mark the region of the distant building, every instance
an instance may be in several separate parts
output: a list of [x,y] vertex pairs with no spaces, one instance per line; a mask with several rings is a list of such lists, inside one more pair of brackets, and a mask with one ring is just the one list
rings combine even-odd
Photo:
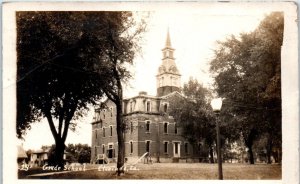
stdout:
[[23,165],[21,164],[26,163],[26,160],[28,157],[25,151],[22,146],[17,146],[18,155],[17,159],[18,165]]
[[[155,162],[178,162],[180,161],[187,162],[199,161],[200,144],[192,145],[182,136],[182,131],[173,117],[169,116],[170,100],[174,98],[183,98],[180,92],[181,84],[181,76],[175,62],[174,54],[174,50],[171,46],[170,36],[168,31],[165,48],[161,49],[163,54],[162,63],[159,68],[156,76],[157,88],[157,96],[151,96],[144,92],[140,92],[137,96],[123,100],[123,112],[126,123],[125,144],[125,157],[128,162],[133,162],[145,155],[149,161],[151,155],[151,160]],[[104,158],[110,162],[116,162],[118,145],[116,127],[116,109],[115,105],[112,101],[108,100],[105,102],[107,109],[95,109],[95,115],[92,124],[92,132],[91,163],[102,163]]]
[[[32,152],[30,156],[29,164],[33,167],[41,167],[46,164],[48,164],[48,160],[51,153],[51,147],[47,147],[33,151]],[[65,161],[66,157],[66,153],[65,152],[63,158]]]

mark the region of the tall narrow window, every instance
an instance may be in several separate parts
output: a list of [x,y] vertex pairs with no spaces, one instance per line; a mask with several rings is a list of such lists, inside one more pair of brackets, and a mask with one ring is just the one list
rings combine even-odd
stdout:
[[95,145],[95,152],[94,153],[96,157],[97,155],[97,147]]
[[164,133],[168,133],[168,123],[164,123]]
[[168,142],[164,142],[164,153],[168,153]]
[[132,135],[133,132],[133,122],[130,122],[130,129]]
[[188,154],[188,143],[185,143],[185,153]]
[[149,112],[151,111],[151,106],[150,101],[147,101],[146,104],[146,111]]
[[95,136],[97,140],[97,130],[95,130]]
[[168,105],[166,104],[164,104],[164,112],[166,113],[168,109]]
[[114,108],[110,107],[110,112],[111,118],[113,115],[113,109]]
[[111,125],[110,127],[110,136],[112,136],[113,131],[113,127]]
[[103,137],[105,137],[105,128],[103,128]]
[[105,145],[102,145],[102,153],[105,154]]
[[179,146],[178,142],[173,143],[175,144],[175,154],[178,154],[178,144]]
[[174,129],[175,127],[175,132],[173,133],[177,134],[178,132],[178,130],[177,123],[175,123],[174,127],[175,125]]
[[106,111],[107,110],[103,110],[103,119],[105,119]]
[[146,121],[146,132],[150,132],[150,121]]
[[130,102],[130,112],[133,112],[133,102]]
[[133,153],[133,142],[131,140],[130,145],[130,153]]
[[146,141],[146,152],[149,152],[150,150],[150,141]]

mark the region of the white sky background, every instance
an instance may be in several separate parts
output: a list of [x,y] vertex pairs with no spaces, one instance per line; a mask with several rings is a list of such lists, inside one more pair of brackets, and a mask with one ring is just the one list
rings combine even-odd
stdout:
[[[216,40],[223,40],[232,34],[237,35],[242,32],[249,32],[255,29],[266,14],[270,13],[270,9],[264,8],[247,7],[229,8],[216,8],[213,6],[206,6],[193,11],[162,11],[152,12],[148,24],[148,31],[144,35],[142,47],[142,52],[135,60],[133,67],[134,78],[130,83],[130,87],[124,88],[124,97],[131,97],[137,95],[139,91],[146,91],[151,95],[156,95],[156,76],[158,68],[161,63],[162,54],[161,50],[165,45],[167,30],[169,28],[172,47],[175,49],[174,55],[175,55],[177,67],[182,75],[181,79],[182,85],[191,77],[196,78],[207,87],[212,83],[209,72],[209,62],[213,56],[213,50],[216,49]],[[43,145],[50,145],[55,143],[46,120],[41,123],[32,124],[32,129],[28,132],[23,143],[24,149],[38,149]],[[75,133],[70,131],[67,138],[66,143],[79,143],[91,145],[91,125],[93,114],[93,109],[87,116],[78,123],[78,128]]]

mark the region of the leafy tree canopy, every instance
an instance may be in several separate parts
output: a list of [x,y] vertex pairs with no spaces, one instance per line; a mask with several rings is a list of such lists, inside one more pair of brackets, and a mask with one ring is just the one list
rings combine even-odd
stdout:
[[125,81],[130,77],[130,73],[126,70],[125,63],[133,63],[133,59],[138,48],[137,42],[144,27],[137,23],[133,17],[132,12],[16,12],[17,22],[17,123],[16,128],[18,137],[22,137],[32,122],[38,121],[42,118],[47,118],[52,133],[56,144],[56,151],[60,150],[60,159],[62,156],[65,142],[69,128],[74,128],[76,124],[75,120],[82,116],[87,109],[89,104],[95,104],[105,95],[110,95],[106,92],[115,91],[116,82]]
[[247,147],[251,148],[255,139],[264,132],[271,134],[273,138],[281,140],[281,47],[283,39],[284,22],[282,12],[273,12],[267,16],[253,32],[249,33],[243,33],[238,37],[232,36],[223,42],[218,42],[219,46],[215,51],[215,56],[211,63],[210,69],[214,75],[216,91],[221,97],[225,98],[224,103],[223,110],[222,122],[227,122],[228,131],[232,130],[233,133],[237,133],[242,132]]

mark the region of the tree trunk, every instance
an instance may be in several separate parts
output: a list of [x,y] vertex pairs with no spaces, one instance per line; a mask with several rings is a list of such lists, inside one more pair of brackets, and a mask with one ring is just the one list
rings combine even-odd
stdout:
[[121,79],[117,80],[118,92],[118,98],[116,99],[117,117],[116,116],[117,129],[118,147],[117,169],[117,173],[119,177],[122,173],[124,173],[125,151],[124,132],[125,128],[123,120],[122,103],[123,96],[122,85],[120,80]]
[[248,136],[244,136],[245,144],[248,147],[249,151],[248,149],[249,160],[250,164],[254,164],[254,157],[252,148],[253,144],[256,134],[256,130],[252,129],[251,128],[250,134],[249,132]]
[[254,158],[252,149],[252,145],[248,147],[250,149],[248,150],[249,156],[249,160],[250,164],[254,164]]
[[209,147],[210,161],[210,163],[214,163],[213,150],[213,148],[211,144]]
[[271,164],[271,158],[273,143],[272,138],[272,134],[269,134],[267,142],[267,164]]
[[54,156],[54,163],[56,167],[56,165],[61,168],[59,169],[62,170],[64,169],[64,157],[63,159],[64,155],[65,145],[63,141],[62,140],[58,140],[60,141],[56,142]]

